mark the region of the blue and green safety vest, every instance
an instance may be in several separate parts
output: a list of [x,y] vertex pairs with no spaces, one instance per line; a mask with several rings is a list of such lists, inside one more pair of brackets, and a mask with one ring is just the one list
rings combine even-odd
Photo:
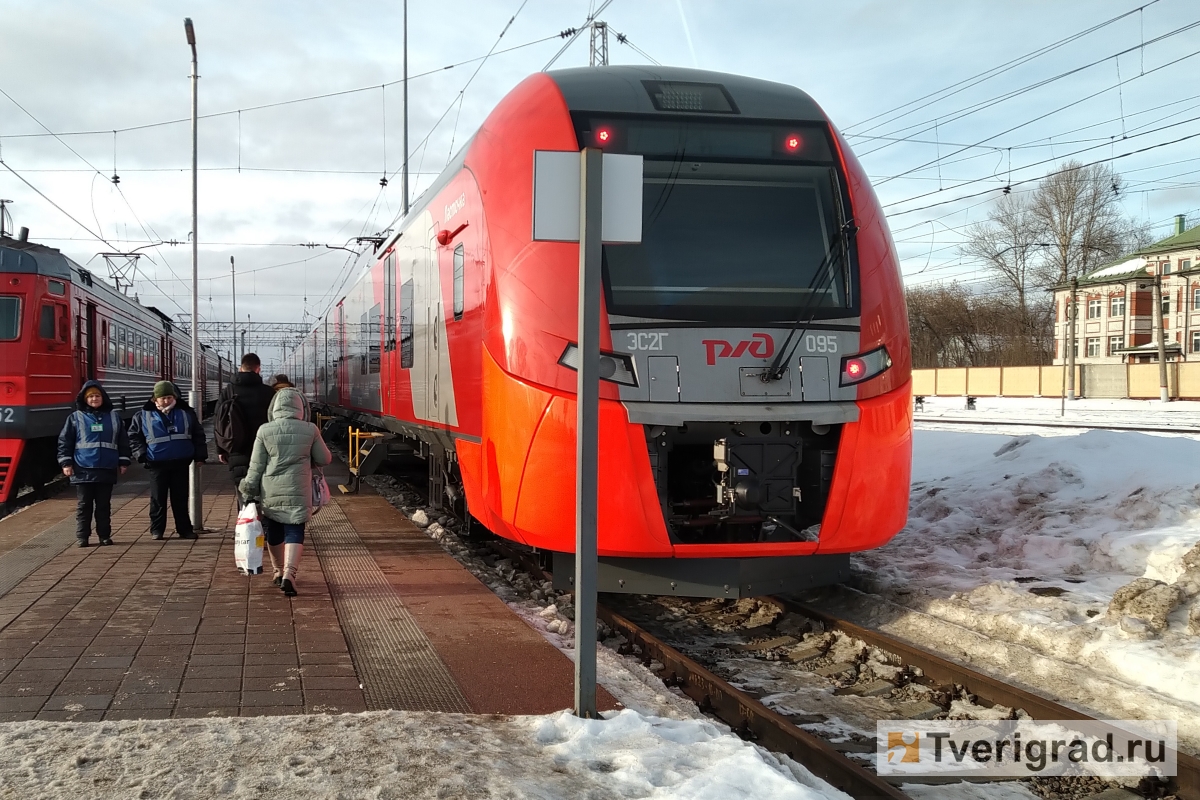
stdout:
[[195,456],[195,449],[191,439],[190,424],[190,415],[177,405],[165,414],[157,410],[141,410],[141,426],[147,445],[147,456],[150,461],[165,461],[191,459]]
[[115,469],[119,466],[118,439],[121,422],[119,415],[116,411],[100,414],[77,410],[73,413],[76,436],[75,449],[73,458],[76,465],[86,469]]

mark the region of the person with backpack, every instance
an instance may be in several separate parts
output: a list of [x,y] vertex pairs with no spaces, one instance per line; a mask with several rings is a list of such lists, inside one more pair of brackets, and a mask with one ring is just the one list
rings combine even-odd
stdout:
[[302,395],[295,389],[285,388],[275,394],[269,413],[270,420],[258,430],[247,474],[238,488],[246,501],[258,500],[270,556],[274,570],[274,581],[288,597],[296,595],[295,580],[302,553],[306,525],[313,513],[313,468],[328,465],[333,458],[317,426],[303,418],[306,406]]
[[214,415],[214,435],[217,445],[219,461],[228,465],[235,488],[246,475],[258,429],[267,422],[269,408],[274,395],[272,388],[266,385],[261,376],[261,359],[254,353],[247,353],[242,358],[239,371],[222,390]]
[[82,387],[76,399],[76,410],[68,416],[58,439],[57,458],[64,475],[69,477],[77,492],[76,535],[78,547],[88,547],[94,513],[96,531],[100,545],[112,545],[111,530],[111,499],[113,488],[120,475],[125,473],[131,462],[131,448],[125,425],[99,381],[89,380]]
[[182,539],[197,539],[189,514],[189,468],[193,462],[202,463],[207,460],[207,444],[203,429],[194,410],[180,398],[177,388],[171,381],[160,381],[155,384],[152,397],[134,417],[128,433],[134,456],[147,467],[150,477],[150,531],[153,539],[162,540],[165,534],[168,496],[178,537]]

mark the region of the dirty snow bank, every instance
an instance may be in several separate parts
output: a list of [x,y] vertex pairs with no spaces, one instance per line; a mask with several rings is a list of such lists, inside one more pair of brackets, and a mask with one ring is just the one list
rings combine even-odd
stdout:
[[[986,433],[918,429],[914,435],[914,468],[909,524],[888,546],[855,557],[858,585],[904,607],[986,636],[991,647],[969,645],[970,636],[958,636],[961,656],[1008,671],[1015,660],[1007,642],[1065,664],[1084,666],[1155,699],[1147,708],[1173,704],[1180,720],[1200,720],[1200,640],[1188,626],[1188,610],[1200,604],[1195,583],[1186,581],[1184,556],[1200,542],[1200,438],[1097,430],[1057,434],[1011,436]],[[1181,604],[1167,615],[1161,632],[1137,619],[1108,611],[1115,592],[1139,577],[1178,586]],[[1024,678],[1029,684],[1099,709],[1106,708],[1105,680],[1089,695],[1085,673],[1066,670],[1059,685],[1043,676]],[[932,637],[929,621],[910,614],[908,619],[889,619],[894,631]]]
[[846,797],[818,783],[803,771],[705,721],[650,718],[627,709],[602,720],[581,720],[566,712],[546,716],[510,717],[401,712],[222,719],[81,723],[17,722],[0,725],[0,785],[22,797],[153,798],[257,798],[267,793],[296,798],[617,798],[771,798],[805,800]]

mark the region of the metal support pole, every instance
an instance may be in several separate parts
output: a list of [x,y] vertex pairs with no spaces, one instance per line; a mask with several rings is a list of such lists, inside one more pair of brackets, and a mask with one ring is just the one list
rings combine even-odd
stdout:
[[1162,276],[1160,272],[1155,277],[1154,286],[1154,315],[1157,345],[1157,350],[1159,366],[1160,390],[1160,401],[1166,403],[1170,401],[1169,393],[1167,367],[1165,351],[1165,319],[1162,307]]
[[602,152],[594,148],[584,148],[580,157],[580,230],[577,404],[577,439],[576,456],[577,490],[575,570],[575,715],[586,718],[597,718],[596,696],[597,510],[600,304],[601,290]]
[[408,57],[407,45],[408,39],[407,32],[407,0],[403,1],[403,68],[402,79],[403,123],[402,140],[403,152],[401,189],[402,193],[402,216],[407,216],[409,209],[409,153],[408,130]]
[[[192,143],[192,295],[191,318],[191,389],[189,393],[189,403],[195,411],[198,419],[203,421],[203,411],[200,388],[201,373],[198,316],[198,180],[197,157],[198,91],[198,68],[194,29],[191,21],[188,17],[185,21],[185,30],[192,54],[191,71],[192,104],[191,115]],[[202,489],[199,464],[194,460],[189,469],[189,508],[192,525],[197,532],[203,528]]]
[[237,338],[236,322],[237,318],[236,309],[236,280],[235,261],[233,256],[230,257],[231,269],[231,286],[232,314],[233,324],[231,328],[233,336],[233,348],[232,361],[240,365],[240,357],[237,353],[237,347],[238,343]]
[[1073,402],[1076,398],[1075,375],[1076,327],[1078,278],[1072,278],[1068,314],[1068,338],[1066,354],[1067,362],[1067,399]]

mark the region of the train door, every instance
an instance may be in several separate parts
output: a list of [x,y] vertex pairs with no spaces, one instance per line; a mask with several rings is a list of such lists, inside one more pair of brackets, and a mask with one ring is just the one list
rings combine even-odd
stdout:
[[436,256],[436,243],[431,215],[425,212],[412,228],[414,240],[412,250],[412,290],[414,309],[414,317],[412,327],[412,349],[413,355],[410,377],[414,416],[421,421],[434,418],[429,404],[432,396],[431,375],[429,358],[432,347],[430,332],[433,318],[431,305],[434,301],[434,293],[430,288],[430,277],[434,272],[431,263]]
[[76,316],[77,340],[77,352],[81,382],[97,379],[97,347],[96,334],[97,318],[96,305],[92,303],[81,303],[83,313]]
[[439,347],[438,324],[441,317],[441,298],[439,274],[439,246],[436,240],[436,227],[430,228],[425,263],[426,330],[425,345],[425,419],[437,420],[438,394],[438,351]]

